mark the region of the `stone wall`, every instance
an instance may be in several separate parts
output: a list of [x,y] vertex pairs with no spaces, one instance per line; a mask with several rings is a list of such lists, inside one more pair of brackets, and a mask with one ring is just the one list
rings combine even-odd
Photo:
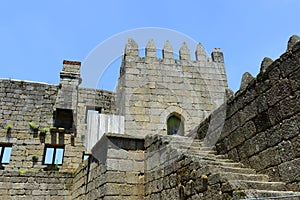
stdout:
[[77,111],[77,133],[78,133],[77,137],[84,143],[86,142],[87,124],[87,114],[88,110],[96,110],[100,112],[98,113],[115,113],[114,101],[115,97],[115,93],[109,91],[92,89],[86,88],[79,88],[78,102]]
[[118,114],[125,116],[125,132],[130,135],[144,136],[150,133],[167,134],[167,120],[169,116],[174,115],[179,118],[184,125],[184,132],[187,133],[204,119],[205,116],[224,102],[225,90],[227,87],[227,82],[224,64],[223,54],[220,49],[214,49],[212,53],[212,57],[207,59],[205,50],[200,43],[196,50],[196,61],[190,60],[190,51],[185,42],[180,49],[179,54],[180,59],[174,59],[173,50],[170,43],[167,41],[163,49],[163,58],[156,58],[156,47],[151,39],[147,45],[145,57],[140,57],[138,53],[138,46],[131,38],[126,45],[120,72],[117,95],[117,104]]
[[[217,142],[218,153],[227,154],[232,159],[239,161],[255,169],[259,172],[268,174],[273,181],[283,181],[289,184],[290,189],[299,191],[300,187],[300,173],[299,169],[300,161],[299,157],[300,153],[300,126],[300,108],[299,104],[300,96],[300,43],[292,44],[293,36],[289,42],[288,51],[281,55],[279,59],[273,61],[267,58],[262,62],[261,71],[256,78],[252,78],[249,74],[245,74],[239,91],[197,128],[197,138],[204,138]],[[214,118],[218,120],[212,120],[214,115],[220,117]]]
[[145,143],[146,150],[145,161],[145,200],[160,199],[164,200],[175,199],[181,200],[202,199],[232,199],[232,196],[239,200],[241,197],[237,191],[228,190],[224,189],[226,184],[224,180],[219,182],[216,177],[222,170],[216,170],[215,168],[223,165],[217,162],[215,166],[210,163],[214,161],[214,157],[209,157],[208,152],[202,152],[200,156],[189,152],[192,148],[200,149],[200,145],[199,141],[195,141],[191,138],[169,136],[151,135],[147,135]]
[[144,161],[143,140],[137,138],[127,137],[123,135],[113,134],[106,134],[95,146],[93,150],[93,156],[98,160],[93,160],[92,157],[81,166],[77,171],[75,175],[72,193],[72,199],[114,199],[135,200],[143,199],[144,191]]
[[70,133],[55,131],[43,133],[41,131],[33,132],[28,128],[28,130],[20,131],[12,129],[11,131],[0,130],[0,144],[11,144],[12,146],[10,161],[8,164],[3,164],[4,170],[10,169],[25,170],[29,169],[33,169],[37,171],[41,170],[47,170],[48,166],[43,164],[43,160],[45,155],[45,144],[60,144],[64,145],[64,153],[63,164],[57,168],[61,171],[71,171],[75,170],[82,161],[82,154],[84,150],[84,146],[80,143],[76,142],[76,138],[75,140]]
[[[32,156],[38,156],[39,160],[35,164],[35,168],[44,168],[47,166],[42,164],[44,153],[45,144],[62,144],[65,146],[64,163],[60,170],[67,170],[71,171],[77,168],[82,159],[82,155],[85,150],[86,121],[87,109],[98,110],[102,113],[114,113],[114,98],[115,94],[112,92],[101,90],[82,88],[78,88],[81,81],[80,74],[80,62],[63,61],[63,69],[60,75],[61,80],[59,85],[50,85],[45,83],[41,83],[4,79],[0,79],[0,143],[8,143],[13,145],[12,151],[11,162],[5,168],[29,168],[33,166]],[[63,117],[59,116],[57,109],[65,109],[70,110],[73,126],[69,128],[60,127],[62,121],[67,120]],[[29,126],[30,121],[34,123],[35,127],[33,128]],[[11,125],[11,129],[8,135],[7,126]]]
[[20,170],[9,170],[7,171],[0,171],[0,187],[1,199],[26,199],[30,200],[53,199],[71,200],[72,177],[72,173],[52,172],[44,172]]
[[58,90],[58,86],[54,85],[49,85],[44,83],[40,83],[21,81],[4,79],[0,79],[0,129],[6,128],[7,124],[11,124],[15,130],[28,130],[29,128],[28,123],[32,121],[40,128],[48,128],[53,126],[53,107],[55,103]]

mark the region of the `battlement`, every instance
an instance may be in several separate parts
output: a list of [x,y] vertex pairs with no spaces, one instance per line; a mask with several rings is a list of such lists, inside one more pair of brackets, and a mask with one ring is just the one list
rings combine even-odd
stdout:
[[175,59],[174,54],[177,54],[173,50],[173,48],[169,40],[166,41],[163,48],[161,49],[162,53],[162,58],[158,58],[156,54],[157,50],[156,46],[153,40],[154,39],[150,39],[147,44],[145,50],[145,57],[139,57],[139,48],[137,43],[131,38],[127,41],[125,48],[123,59],[127,61],[134,61],[134,62],[138,61],[142,62],[147,60],[148,61],[152,59],[158,61],[163,62],[167,60],[176,60],[177,62],[182,61],[187,61],[196,63],[199,62],[211,62],[224,63],[223,51],[219,48],[214,48],[211,53],[211,57],[207,58],[206,52],[204,48],[200,42],[196,47],[195,54],[196,60],[191,60],[191,56],[190,49],[185,41],[183,42],[180,48],[178,54],[180,59]]
[[138,44],[132,39],[128,39],[123,56],[118,84],[117,99],[117,114],[125,116],[125,132],[130,135],[135,135],[144,136],[149,133],[167,134],[167,121],[169,117],[174,116],[181,119],[182,125],[184,122],[184,127],[181,134],[186,134],[207,114],[219,106],[224,100],[226,90],[228,86],[225,69],[223,54],[220,48],[215,48],[211,54],[211,57],[207,58],[206,52],[203,46],[199,43],[196,48],[195,53],[196,60],[191,60],[190,49],[185,41],[183,42],[179,50],[179,59],[175,59],[173,48],[169,40],[166,41],[162,50],[162,58],[157,57],[157,49],[154,42],[151,38],[147,44],[145,50],[145,57],[140,57]]

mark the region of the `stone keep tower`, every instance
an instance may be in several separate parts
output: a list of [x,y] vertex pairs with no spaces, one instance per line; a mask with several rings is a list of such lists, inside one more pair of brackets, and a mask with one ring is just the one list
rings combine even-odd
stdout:
[[156,48],[153,40],[148,41],[145,51],[145,57],[140,57],[137,43],[133,39],[129,39],[126,45],[122,61],[118,83],[117,96],[117,101],[118,114],[125,116],[125,134],[140,136],[144,136],[150,133],[186,135],[210,113],[221,104],[224,102],[225,92],[228,87],[225,70],[223,55],[222,51],[216,47],[213,51],[210,58],[206,58],[206,51],[200,43],[198,44],[195,53],[197,59],[193,62],[190,58],[190,51],[185,41],[182,45],[179,51],[179,60],[174,58],[173,50],[169,41],[166,41],[162,51],[162,58],[157,58],[156,53]]

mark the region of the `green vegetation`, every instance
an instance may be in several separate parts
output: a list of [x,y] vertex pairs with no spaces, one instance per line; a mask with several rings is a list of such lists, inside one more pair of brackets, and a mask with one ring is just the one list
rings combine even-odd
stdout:
[[41,131],[43,133],[45,133],[49,130],[47,128],[43,128]]
[[8,131],[12,129],[13,126],[11,124],[7,124],[6,128]]
[[36,125],[35,123],[31,121],[30,123],[29,121],[29,125],[31,129],[33,129],[37,126]]
[[25,174],[27,170],[25,169],[21,169],[19,172],[20,176],[21,175]]

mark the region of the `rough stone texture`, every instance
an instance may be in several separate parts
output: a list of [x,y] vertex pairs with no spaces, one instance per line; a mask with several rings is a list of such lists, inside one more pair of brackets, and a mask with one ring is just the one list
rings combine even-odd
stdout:
[[[2,130],[0,132],[0,143],[9,143],[13,145],[11,161],[6,167],[9,168],[28,168],[32,167],[32,156],[35,155],[39,156],[39,161],[35,167],[42,168],[47,166],[42,164],[42,160],[44,153],[44,148],[45,144],[65,144],[65,149],[64,162],[62,170],[73,170],[77,168],[82,159],[82,154],[84,151],[86,128],[86,121],[87,109],[100,110],[101,113],[114,113],[114,98],[115,94],[112,92],[94,89],[78,88],[80,81],[80,62],[68,61],[63,61],[63,70],[61,73],[61,80],[59,86],[40,83],[0,79],[0,95],[1,99],[0,106],[0,126]],[[56,125],[55,120],[56,116],[55,112],[57,108],[62,109],[68,109],[72,111],[73,119],[73,126],[70,130],[60,129]],[[12,124],[12,130],[8,133],[5,128],[8,124]],[[34,122],[35,126],[34,130],[30,129],[29,122]],[[43,135],[43,129],[47,131]]]
[[[79,88],[80,80],[80,62],[68,61],[64,61],[60,84],[59,86],[40,83],[12,80],[0,79],[0,144],[12,144],[12,150],[9,164],[2,164],[4,170],[0,176],[1,192],[2,196],[8,199],[71,199],[72,178],[72,173],[80,165],[85,147],[86,119],[87,109],[98,110],[102,113],[114,113],[114,92],[93,89]],[[43,164],[45,149],[45,144],[63,144],[65,149],[64,154],[63,163],[59,168],[59,172],[47,172],[43,170],[48,170],[52,171],[51,167]],[[61,117],[56,115],[57,109],[67,109],[71,111],[73,120],[71,129],[67,129],[60,127],[54,127],[57,125],[56,118]],[[30,128],[29,121],[35,124],[35,128]],[[6,127],[12,124],[12,129],[8,131]],[[67,171],[71,173],[68,177],[64,175]],[[32,158],[37,156],[37,161]]]
[[269,67],[273,62],[273,60],[271,58],[265,57],[262,62],[261,65],[260,72],[264,73],[266,71],[267,67]]
[[[299,103],[300,93],[299,89],[300,65],[300,43],[298,42],[288,51],[259,73],[257,77],[249,83],[247,87],[240,90],[233,96],[222,106],[215,112],[225,112],[226,114],[223,118],[223,126],[216,145],[219,153],[226,154],[232,159],[243,163],[248,166],[253,168],[259,172],[268,174],[273,181],[284,181],[294,190],[299,191],[300,180],[298,174],[300,174],[299,167],[299,158],[300,108]],[[212,120],[214,112],[197,128],[197,138],[209,138],[209,135],[214,135],[220,126]]]
[[300,41],[300,37],[298,35],[294,35],[292,36],[291,36],[288,42],[287,49],[287,51],[292,50],[292,48],[296,43]]
[[223,52],[219,49],[214,49],[211,60],[204,59],[205,51],[203,47],[198,46],[196,51],[197,61],[190,61],[190,52],[185,42],[179,50],[180,60],[174,59],[171,44],[167,41],[163,49],[163,59],[153,57],[149,55],[149,51],[154,48],[151,41],[146,48],[146,58],[137,56],[138,46],[131,38],[126,45],[119,78],[116,104],[117,113],[125,116],[125,130],[126,134],[133,135],[144,136],[150,133],[167,134],[167,129],[166,122],[169,116],[173,114],[179,116],[184,123],[185,133],[187,133],[195,127],[205,116],[224,102],[227,83],[224,65]]
[[56,199],[71,200],[71,193],[73,177],[73,173],[51,172],[41,172],[33,170],[7,170],[0,172],[0,183],[1,199],[22,199],[31,200],[52,199]]
[[1,129],[5,129],[7,124],[11,124],[15,130],[28,130],[29,128],[28,122],[32,121],[36,123],[35,124],[41,128],[50,128],[53,124],[53,107],[55,103],[58,90],[58,86],[54,85],[48,85],[43,83],[39,83],[22,81],[4,79],[0,79],[0,125]]
[[250,82],[254,79],[253,77],[249,72],[245,72],[242,77],[240,88],[240,90],[242,90],[246,88]]
[[[45,170],[49,167],[43,164],[45,144],[64,144],[65,151],[64,153],[63,164],[59,167],[59,171],[64,172],[69,172],[75,170],[82,161],[82,154],[84,146],[80,143],[75,141],[75,145],[72,144],[72,134],[61,131],[55,130],[54,129],[50,132],[42,133],[41,131],[33,132],[29,129],[26,131],[18,131],[13,129],[9,132],[5,131],[0,131],[0,144],[12,144],[12,150],[9,164],[3,164],[3,168],[12,170],[15,169],[21,169],[28,170],[33,168],[38,171],[39,170]],[[36,162],[33,158],[34,156],[39,157]]]
[[143,199],[144,193],[144,140],[139,138],[133,138],[129,136],[114,134],[107,134],[94,146],[93,153],[97,160],[91,161],[93,160],[86,161],[77,171],[75,175],[74,184],[72,191],[72,199]]
[[[180,199],[184,200],[197,199],[239,199],[244,198],[267,197],[282,195],[299,195],[299,193],[290,191],[286,191],[286,185],[282,182],[269,182],[269,178],[267,175],[257,174],[254,169],[247,168],[240,163],[234,162],[225,156],[215,155],[215,151],[204,140],[202,141],[195,139],[178,136],[147,135],[145,142],[146,151],[145,158],[145,199]],[[296,172],[296,169],[290,169],[290,171]],[[297,197],[291,197],[288,199],[297,199]]]

